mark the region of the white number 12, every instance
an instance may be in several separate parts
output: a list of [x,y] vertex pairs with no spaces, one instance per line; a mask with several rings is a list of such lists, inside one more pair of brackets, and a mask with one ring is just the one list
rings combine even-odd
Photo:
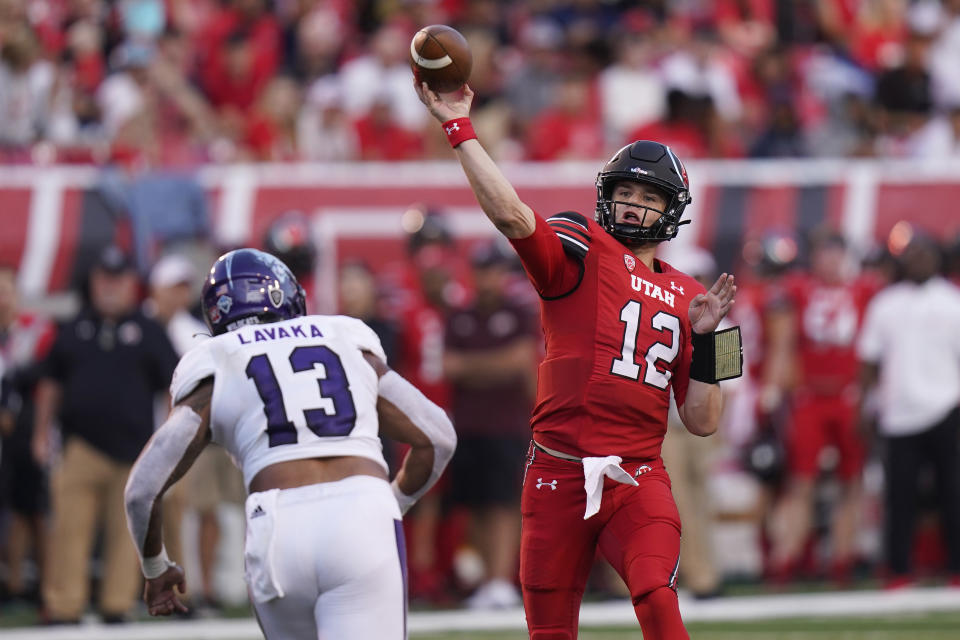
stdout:
[[[680,319],[675,316],[660,310],[651,320],[652,328],[659,331],[669,330],[671,335],[670,345],[657,341],[648,347],[644,356],[646,367],[643,382],[660,389],[667,389],[672,373],[667,367],[662,371],[657,368],[656,363],[660,361],[667,365],[672,364],[679,352]],[[620,311],[620,321],[625,324],[625,328],[620,358],[614,359],[611,368],[612,374],[638,381],[642,365],[636,361],[637,343],[639,332],[641,305],[638,301],[631,300]]]

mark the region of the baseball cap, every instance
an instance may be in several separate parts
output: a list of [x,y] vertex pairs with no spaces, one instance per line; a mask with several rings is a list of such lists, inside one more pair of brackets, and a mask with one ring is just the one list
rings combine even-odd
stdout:
[[128,254],[119,247],[115,245],[108,245],[100,251],[94,264],[94,267],[110,273],[118,274],[133,269],[132,263]]
[[164,288],[182,284],[193,285],[197,279],[197,272],[192,263],[184,256],[177,254],[170,254],[159,259],[151,270],[149,277],[149,284],[151,288]]

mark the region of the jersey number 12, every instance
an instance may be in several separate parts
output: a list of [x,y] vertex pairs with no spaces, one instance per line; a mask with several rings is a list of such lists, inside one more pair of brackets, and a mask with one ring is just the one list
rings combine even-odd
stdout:
[[[679,354],[680,319],[673,315],[660,310],[651,319],[652,328],[659,331],[670,331],[670,344],[655,342],[648,347],[643,357],[646,363],[646,370],[643,377],[643,382],[659,389],[667,389],[672,373],[669,369],[659,370],[656,365],[658,361],[670,365]],[[613,360],[610,373],[634,380],[639,380],[642,365],[636,361],[641,311],[641,303],[631,299],[621,310],[620,319],[625,325],[621,353],[621,357]]]
[[[290,365],[295,373],[308,371],[319,372],[315,365],[322,364],[326,376],[317,380],[320,395],[331,400],[333,404],[332,414],[321,408],[303,410],[306,426],[319,437],[346,436],[354,429],[356,418],[356,411],[346,374],[339,356],[327,346],[300,346],[293,349],[289,357]],[[260,354],[251,358],[244,372],[253,380],[263,403],[267,422],[267,431],[270,447],[297,443],[297,429],[294,423],[288,419],[280,385],[267,354]]]

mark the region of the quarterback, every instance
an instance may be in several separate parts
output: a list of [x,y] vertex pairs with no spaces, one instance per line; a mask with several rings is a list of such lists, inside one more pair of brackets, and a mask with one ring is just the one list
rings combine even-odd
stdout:
[[[174,374],[170,391],[175,408],[144,449],[131,471],[125,493],[128,526],[141,559],[146,584],[144,599],[152,616],[186,610],[177,595],[185,590],[183,570],[167,558],[161,538],[162,494],[185,473],[207,443],[221,444],[240,466],[249,495],[246,501],[245,569],[248,592],[266,638],[405,639],[405,560],[400,516],[437,481],[452,455],[457,438],[445,413],[387,366],[379,339],[369,327],[352,317],[305,315],[305,294],[290,270],[276,257],[254,249],[240,249],[221,256],[210,271],[202,292],[203,314],[213,337],[184,354]],[[378,433],[412,445],[393,482],[389,482]]]
[[626,582],[645,637],[668,640],[688,637],[680,616],[675,588],[680,539],[680,522],[660,455],[672,387],[683,423],[692,433],[706,437],[715,431],[723,405],[718,381],[740,375],[742,361],[738,328],[714,332],[734,302],[734,277],[723,273],[708,292],[692,278],[655,259],[657,244],[675,237],[690,196],[686,170],[668,146],[643,140],[621,148],[598,174],[596,220],[571,211],[541,218],[519,197],[476,138],[468,117],[474,93],[467,86],[458,94],[436,94],[424,84],[414,84],[420,98],[443,127],[483,211],[513,245],[541,299],[546,354],[539,370],[537,399],[531,422],[533,432],[521,500],[522,523],[520,578],[531,640],[571,640],[577,636],[579,608],[588,574],[598,548]]

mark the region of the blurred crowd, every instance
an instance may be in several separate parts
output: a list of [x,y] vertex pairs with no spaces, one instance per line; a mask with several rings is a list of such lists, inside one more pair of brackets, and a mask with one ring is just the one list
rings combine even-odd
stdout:
[[[725,414],[719,435],[705,439],[686,433],[673,411],[662,451],[684,525],[679,584],[698,598],[716,597],[734,580],[785,587],[808,581],[840,587],[869,584],[898,588],[920,581],[960,585],[960,344],[960,241],[945,247],[906,223],[897,226],[886,247],[861,261],[836,232],[818,228],[807,238],[776,231],[744,246],[737,306],[731,321],[742,326],[748,374],[725,385]],[[142,277],[129,252],[107,244],[80,279],[80,311],[54,321],[19,307],[15,267],[0,267],[0,436],[0,606],[36,606],[41,622],[79,622],[91,608],[107,623],[135,616],[140,578],[122,514],[122,488],[135,456],[168,411],[167,385],[178,356],[207,335],[197,309],[202,257],[174,248],[159,257]],[[360,318],[377,331],[392,366],[451,414],[461,443],[445,477],[406,517],[411,600],[421,606],[518,607],[519,498],[538,364],[542,356],[537,297],[506,242],[456,238],[448,217],[438,209],[409,209],[403,259],[376,266],[349,259],[337,268],[337,312]],[[216,573],[223,570],[223,508],[243,501],[241,478],[222,450],[212,446],[165,501],[165,534],[172,558],[183,559],[184,547],[196,548],[199,562],[188,597],[195,612],[215,616],[223,607]],[[319,266],[308,217],[296,211],[275,216],[260,245],[288,263],[310,292]],[[665,245],[661,258],[709,284],[716,278],[716,263],[702,248]],[[594,596],[625,595],[615,574],[599,560],[588,586]],[[387,440],[383,450],[392,465],[404,452]],[[185,514],[194,514],[196,527],[184,528]]]
[[439,23],[454,25],[466,35],[473,53],[474,123],[486,147],[499,159],[549,160],[605,157],[628,141],[647,137],[669,143],[682,158],[838,156],[957,157],[960,145],[960,0],[817,0],[809,3],[768,0],[527,0],[407,0],[1,0],[0,5],[0,160],[10,163],[117,163],[130,166],[181,167],[210,162],[404,160],[450,157],[443,138],[416,100],[408,61],[410,38],[419,27]]

